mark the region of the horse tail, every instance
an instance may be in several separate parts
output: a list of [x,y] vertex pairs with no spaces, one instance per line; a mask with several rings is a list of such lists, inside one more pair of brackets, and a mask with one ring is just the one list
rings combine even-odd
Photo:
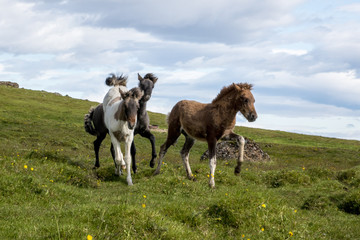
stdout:
[[92,122],[93,118],[93,116],[95,108],[93,107],[91,107],[88,113],[89,114],[85,114],[84,121],[84,123],[85,131],[92,135],[97,135],[96,132],[95,128],[94,127]]
[[122,73],[120,76],[116,76],[116,75],[112,73],[108,78],[106,78],[105,82],[107,86],[114,86],[118,85],[120,86],[124,86],[126,87],[128,77],[123,75]]

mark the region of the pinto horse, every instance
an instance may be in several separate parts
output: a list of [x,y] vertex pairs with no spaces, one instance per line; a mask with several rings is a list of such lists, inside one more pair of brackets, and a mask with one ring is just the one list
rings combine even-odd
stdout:
[[[104,118],[104,111],[102,103],[95,107],[91,107],[87,115],[85,113],[84,122],[85,131],[92,135],[97,137],[95,141],[93,142],[96,160],[95,161],[94,168],[100,168],[99,155],[99,151],[101,144],[108,134],[108,130],[105,125]],[[116,86],[124,92],[128,91],[126,87],[127,81],[127,77],[122,75],[118,76],[114,74],[110,74],[110,75],[105,81],[107,85],[112,86]],[[115,159],[115,155],[112,143],[111,146],[110,151],[116,167]]]
[[255,100],[251,92],[252,88],[252,84],[243,83],[237,84],[233,83],[232,85],[223,88],[216,98],[209,104],[200,103],[195,101],[182,100],[175,105],[168,116],[168,133],[166,141],[160,148],[157,168],[153,175],[159,174],[163,159],[169,147],[176,142],[181,133],[186,137],[185,142],[181,151],[181,155],[187,175],[190,180],[194,179],[189,162],[189,152],[196,140],[204,141],[208,142],[210,172],[209,179],[209,186],[214,189],[215,183],[214,177],[216,165],[216,145],[218,140],[229,140],[239,142],[240,149],[235,170],[236,176],[240,173],[243,160],[245,141],[243,137],[232,132],[236,122],[236,115],[239,110],[249,122],[256,121],[257,115],[254,105]]
[[[133,185],[131,175],[131,159],[130,150],[134,135],[134,131],[137,121],[137,115],[139,107],[139,101],[143,95],[143,91],[139,88],[134,88],[124,93],[119,86],[115,86],[108,91],[103,100],[104,120],[105,125],[108,130],[111,137],[111,141],[114,148],[115,156],[115,174],[121,175],[123,169],[127,169],[127,181],[128,185]],[[120,144],[121,140],[125,142],[125,162],[121,151]]]

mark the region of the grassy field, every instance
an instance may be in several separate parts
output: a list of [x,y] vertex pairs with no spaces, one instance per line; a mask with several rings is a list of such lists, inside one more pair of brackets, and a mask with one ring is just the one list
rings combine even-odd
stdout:
[[[184,139],[180,138],[177,146],[170,148],[160,175],[152,177],[153,170],[149,166],[151,151],[149,140],[136,136],[135,140],[138,151],[138,173],[133,176],[134,187],[127,187],[125,176],[114,176],[113,162],[109,151],[110,143],[109,136],[103,143],[100,154],[101,167],[93,171],[94,157],[92,142],[96,139],[84,131],[83,117],[90,107],[98,103],[75,99],[41,91],[34,91],[0,86],[0,239],[85,239],[89,236],[96,239],[360,239],[360,142],[295,134],[285,132],[237,127],[236,132],[254,140],[269,154],[272,160],[265,163],[244,163],[241,177],[234,176],[235,160],[218,160],[215,178],[217,187],[212,191],[208,186],[208,162],[199,160],[206,147],[205,143],[197,142],[191,152],[190,159],[192,169],[197,178],[195,182],[187,180],[179,153]],[[166,129],[165,115],[150,112],[151,123]],[[157,143],[157,151],[166,138],[166,133],[154,132]]]

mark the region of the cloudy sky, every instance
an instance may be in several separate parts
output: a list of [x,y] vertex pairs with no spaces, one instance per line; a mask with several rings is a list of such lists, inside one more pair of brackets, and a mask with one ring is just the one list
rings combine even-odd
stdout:
[[209,103],[223,87],[232,83],[247,82],[255,85],[253,92],[259,117],[255,123],[249,123],[238,113],[238,125],[349,139],[360,139],[360,2],[355,0],[266,0],[262,1],[240,0],[180,0],[72,0],[67,1],[43,0],[0,0],[0,81],[14,81],[24,88],[56,92],[73,97],[101,102],[108,89],[103,82],[109,73],[123,73],[129,76],[129,87],[137,86],[137,74],[155,73],[159,78],[148,106],[151,111],[167,113],[178,100],[188,99]]

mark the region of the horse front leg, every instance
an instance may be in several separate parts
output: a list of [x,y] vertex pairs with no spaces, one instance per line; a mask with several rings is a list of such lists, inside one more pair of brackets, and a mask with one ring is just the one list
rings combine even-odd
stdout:
[[122,169],[124,169],[126,168],[125,164],[121,150],[120,145],[120,143],[116,137],[111,133],[110,132],[111,140],[113,147],[115,155],[114,164],[115,162],[115,174],[120,176],[122,173]]
[[237,141],[237,142],[239,145],[239,154],[237,160],[237,165],[235,168],[234,173],[235,175],[239,175],[241,171],[241,166],[244,160],[244,151],[245,141],[244,137],[232,132],[226,136],[222,138],[222,140],[231,141]]
[[215,188],[215,182],[214,178],[216,167],[216,145],[217,141],[216,138],[210,138],[206,141],[208,142],[209,160],[210,171],[209,180],[209,185],[211,188]]
[[129,186],[133,185],[132,181],[131,172],[131,145],[133,141],[133,137],[127,137],[129,138],[125,139],[125,161],[127,172],[127,182]]
[[152,157],[150,161],[150,167],[153,168],[154,168],[155,164],[155,160],[157,156],[156,151],[155,142],[155,138],[153,134],[151,133],[149,129],[147,129],[139,134],[141,135],[141,136],[149,139],[151,143],[152,149]]
[[134,142],[134,138],[131,144],[131,155],[132,163],[132,167],[134,174],[137,172],[136,157],[135,159],[136,153],[136,147]]

